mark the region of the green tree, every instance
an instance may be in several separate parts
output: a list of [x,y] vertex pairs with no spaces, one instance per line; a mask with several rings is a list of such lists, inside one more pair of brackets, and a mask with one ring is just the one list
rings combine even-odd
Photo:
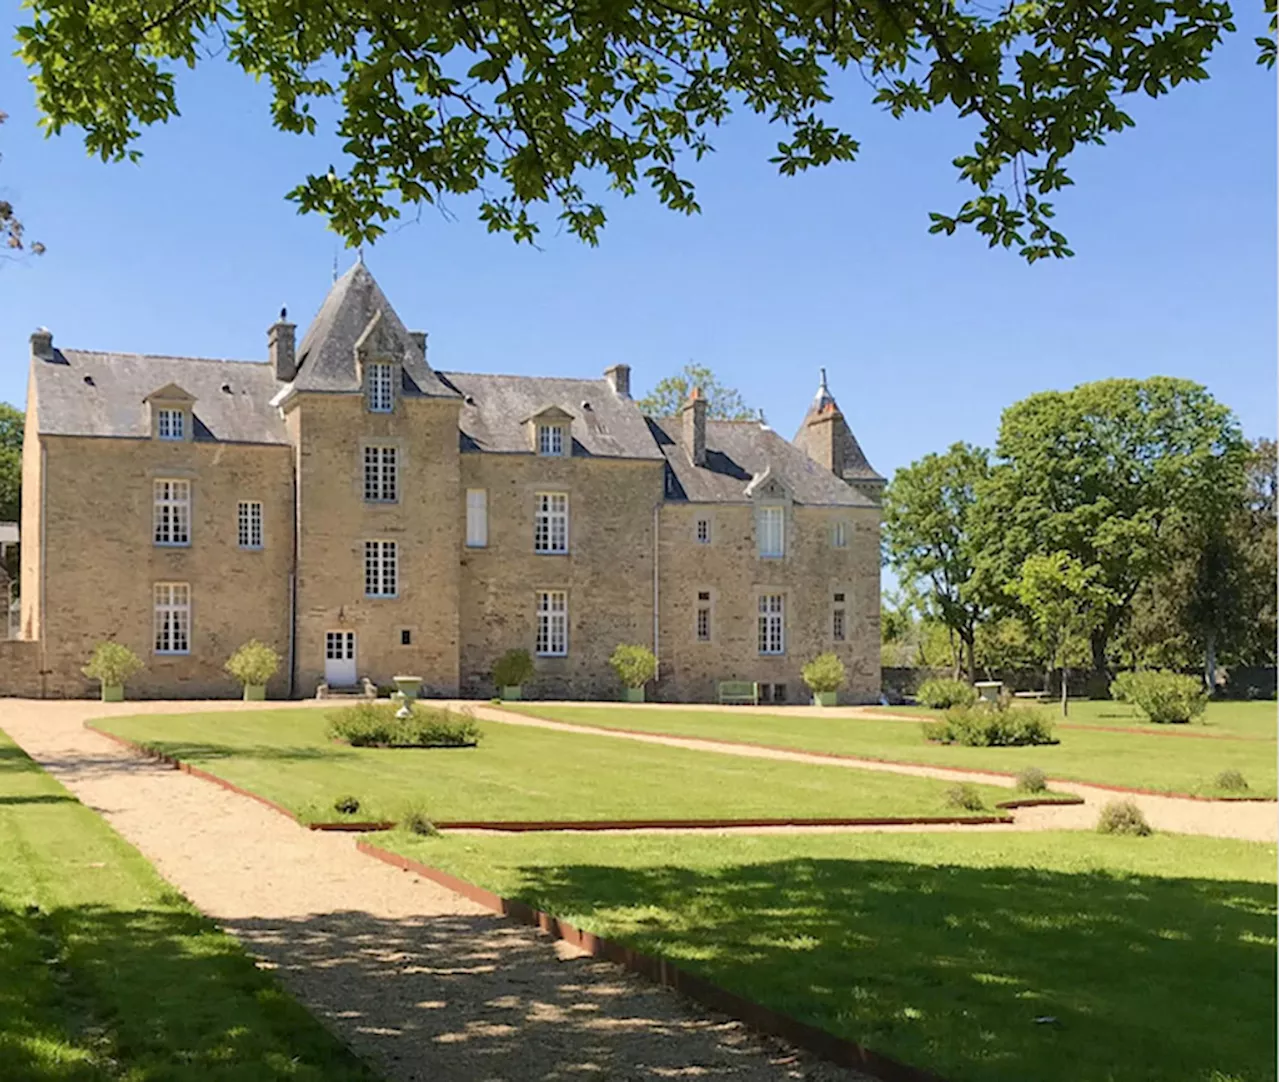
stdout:
[[989,453],[984,449],[957,442],[943,455],[932,454],[897,471],[885,491],[883,505],[884,555],[901,580],[928,599],[930,609],[962,642],[969,681],[975,680],[975,634],[989,607],[973,589],[975,556],[970,521],[976,504],[978,488],[990,474]]
[[21,457],[24,429],[24,416],[21,410],[0,401],[0,521],[18,521],[20,514]]
[[[859,143],[829,118],[853,111],[834,99],[833,82],[866,86],[872,101],[896,117],[946,107],[969,119],[962,146],[945,153],[972,193],[954,214],[932,214],[934,233],[972,226],[993,245],[1016,249],[1029,261],[1072,254],[1053,224],[1054,194],[1072,182],[1066,167],[1075,150],[1133,126],[1124,99],[1137,91],[1156,98],[1181,83],[1207,78],[1206,60],[1233,25],[1231,8],[1220,0],[1163,0],[1083,6],[1072,0],[987,6],[932,0],[875,4],[781,0],[635,0],[605,5],[523,0],[513,4],[299,3],[294,0],[112,0],[29,0],[30,22],[18,28],[20,55],[29,66],[48,131],[80,126],[88,151],[105,159],[136,158],[140,129],[178,116],[175,72],[218,56],[272,87],[272,121],[283,132],[315,133],[319,116],[334,115],[345,159],[314,170],[289,194],[304,210],[321,212],[350,245],[373,240],[406,209],[458,195],[479,195],[479,215],[489,228],[531,242],[540,205],[551,205],[568,231],[594,244],[606,218],[599,187],[628,196],[647,183],[667,207],[687,214],[699,210],[686,165],[712,149],[708,136],[738,106],[764,116],[780,130],[773,162],[784,175],[855,158]],[[1266,63],[1274,59],[1274,41],[1259,38]],[[863,83],[841,76],[854,65]]]
[[747,407],[739,392],[720,383],[711,369],[691,362],[678,373],[660,380],[648,394],[637,402],[642,412],[654,417],[670,417],[678,414],[696,386],[707,400],[707,413],[710,418],[726,420],[750,420],[758,416]]
[[1070,391],[1038,393],[1005,410],[990,479],[980,487],[973,524],[977,563],[974,589],[982,596],[995,599],[1017,579],[1028,556],[1066,552],[1094,575],[1109,597],[1100,619],[1089,631],[1094,673],[1106,674],[1108,646],[1127,617],[1139,589],[1169,568],[1188,529],[1210,535],[1237,507],[1247,450],[1233,414],[1200,386],[1187,380],[1156,377],[1147,380],[1117,379],[1081,385]]
[[[24,227],[11,202],[0,198],[0,246],[12,252],[26,250],[37,255],[44,253],[45,246],[39,242],[32,243],[26,242]],[[0,110],[0,126],[8,119],[8,114]]]
[[1103,620],[1111,599],[1110,591],[1100,584],[1101,572],[1097,566],[1085,568],[1079,560],[1061,551],[1029,557],[1023,564],[1018,575],[1006,588],[1029,614],[1042,642],[1050,669],[1061,669],[1061,711],[1064,718],[1068,713],[1068,651],[1072,638],[1086,636]]

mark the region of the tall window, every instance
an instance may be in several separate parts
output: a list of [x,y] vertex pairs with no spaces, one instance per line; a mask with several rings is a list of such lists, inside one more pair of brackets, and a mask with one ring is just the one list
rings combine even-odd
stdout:
[[243,549],[261,549],[263,545],[262,503],[258,501],[241,501],[238,505],[238,546]]
[[564,493],[537,493],[536,498],[535,529],[535,551],[543,553],[568,553],[568,495]]
[[487,491],[483,489],[468,489],[466,508],[466,546],[471,547],[487,547]]
[[698,604],[696,612],[696,640],[700,642],[711,642],[711,599],[709,591],[699,591],[698,596]]
[[780,506],[761,506],[757,512],[757,530],[758,552],[761,557],[783,557],[785,550],[785,531],[784,508]]
[[784,621],[784,597],[780,594],[765,594],[759,596],[758,609],[758,648],[760,654],[771,655],[783,655],[785,648]]
[[395,597],[398,592],[398,564],[397,543],[393,541],[365,541],[365,597]]
[[537,431],[537,442],[539,455],[552,456],[562,456],[564,452],[564,427],[560,425],[539,425]]
[[186,480],[155,480],[153,491],[154,544],[164,546],[184,546],[190,544],[190,517],[191,483]]
[[364,499],[369,502],[395,502],[398,498],[398,448],[385,446],[366,446],[364,450]]
[[565,656],[567,652],[568,629],[567,596],[566,591],[542,591],[537,594],[537,625],[535,651],[540,656]]
[[845,596],[843,592],[834,593],[832,615],[832,637],[834,641],[841,642],[846,641],[846,619]]
[[838,548],[846,548],[848,544],[848,523],[843,520],[838,520],[833,524],[832,541],[833,547]]
[[367,387],[367,399],[369,412],[392,412],[394,399],[393,380],[394,366],[388,363],[371,363],[368,368]]
[[155,583],[154,588],[154,651],[159,654],[186,654],[190,652],[190,589],[188,583]]
[[696,520],[695,531],[695,535],[697,543],[702,544],[710,544],[711,540],[711,520],[707,517],[701,517]]

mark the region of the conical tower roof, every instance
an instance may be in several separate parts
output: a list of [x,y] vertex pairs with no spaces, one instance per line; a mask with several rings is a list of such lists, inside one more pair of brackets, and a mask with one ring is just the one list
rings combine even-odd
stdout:
[[[792,443],[818,461],[822,462],[847,481],[884,482],[884,478],[871,466],[828,387],[826,371],[824,367],[820,371],[820,384],[809,409]],[[830,457],[832,461],[826,463],[825,438],[819,434],[820,426],[832,424]]]

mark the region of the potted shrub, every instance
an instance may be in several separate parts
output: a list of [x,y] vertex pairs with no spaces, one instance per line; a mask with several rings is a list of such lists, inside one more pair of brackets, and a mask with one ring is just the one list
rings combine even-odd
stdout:
[[533,661],[528,651],[523,649],[512,649],[503,654],[493,666],[492,677],[501,697],[506,700],[519,701],[523,695],[522,686],[533,677],[535,671]]
[[803,679],[813,693],[813,704],[817,706],[836,706],[838,690],[845,684],[846,674],[844,663],[833,653],[827,652],[816,657],[807,663],[802,670]]
[[643,645],[621,644],[616,647],[609,661],[623,686],[623,699],[628,702],[645,702],[644,684],[656,677],[658,662],[653,652]]
[[96,646],[88,664],[81,671],[90,678],[99,680],[101,685],[101,699],[105,702],[120,702],[124,697],[123,687],[127,679],[142,669],[143,664],[134,652],[122,644],[114,641],[103,641]]
[[266,683],[279,670],[280,656],[272,647],[253,638],[239,647],[229,659],[225,666],[226,671],[243,685],[243,697],[245,701],[263,701],[266,697]]

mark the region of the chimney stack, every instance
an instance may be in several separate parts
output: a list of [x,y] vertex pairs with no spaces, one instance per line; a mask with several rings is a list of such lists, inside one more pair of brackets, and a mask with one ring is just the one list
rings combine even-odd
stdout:
[[613,391],[619,398],[631,398],[630,381],[631,370],[629,365],[623,364],[615,364],[605,370],[604,374]]
[[410,331],[409,334],[411,338],[419,348],[425,361],[427,350],[427,332],[423,331]]
[[40,327],[30,335],[30,350],[32,358],[50,362],[54,359],[53,340],[52,332],[44,327]]
[[295,325],[286,321],[287,313],[282,307],[280,319],[268,329],[268,348],[269,360],[275,370],[277,381],[290,382],[295,378],[298,368],[295,355]]
[[707,402],[700,387],[694,387],[681,412],[683,444],[693,463],[697,466],[706,466],[706,416]]

